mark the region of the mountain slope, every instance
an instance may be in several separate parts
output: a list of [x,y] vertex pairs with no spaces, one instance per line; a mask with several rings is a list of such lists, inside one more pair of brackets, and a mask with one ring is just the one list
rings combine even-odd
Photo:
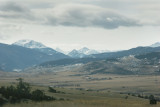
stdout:
[[58,52],[62,53],[66,55],[70,52],[69,51],[65,51],[57,47],[55,50]]
[[150,53],[141,55],[133,56],[127,56],[120,58],[110,59],[98,61],[88,63],[79,68],[77,71],[82,72],[86,72],[88,74],[106,73],[107,74],[120,74],[124,75],[139,74],[145,75],[144,74],[148,75],[153,74],[160,74],[160,64],[159,66],[160,60],[160,52],[154,52]]
[[160,47],[160,42],[157,42],[151,45],[149,46],[152,47]]
[[[52,66],[72,64],[83,63],[84,65],[84,61],[86,63],[94,61],[105,60],[113,61],[117,61],[118,58],[130,56],[135,55],[137,56],[135,56],[138,60],[139,58],[137,57],[147,57],[144,55],[151,56],[149,57],[153,56],[154,58],[155,54],[157,57],[157,53],[159,56],[160,48],[160,47],[153,48],[149,47],[139,47],[135,48],[128,50],[116,52],[105,53],[101,54],[94,54],[88,57],[83,58],[71,59],[65,59],[54,61],[44,62],[46,63],[41,64],[41,66]],[[75,52],[77,52],[76,49]],[[150,53],[151,52],[153,53]]]
[[15,45],[16,45],[28,48],[34,48],[32,49],[36,48],[40,48],[38,49],[43,48],[48,48],[46,46],[39,42],[38,42],[31,40],[20,40],[12,44]]
[[96,54],[100,53],[98,51],[86,48],[86,47],[83,48],[78,50],[79,53],[82,53],[86,55]]
[[94,61],[102,60],[103,59],[89,58],[68,58],[70,59],[66,58],[68,59],[62,59],[54,61],[51,61],[45,62],[39,65],[39,66],[44,67],[48,67],[61,66],[72,65],[79,64],[83,64]]
[[150,60],[154,59],[155,60],[156,59],[160,61],[160,52],[153,52],[145,54],[135,56],[136,58],[141,59],[146,59]]
[[[11,71],[15,69],[21,69],[31,66],[42,63],[43,62],[47,61],[61,59],[62,57],[60,56],[59,58],[59,54],[49,55],[39,51],[32,49],[26,48],[19,46],[13,45],[1,44],[0,42],[0,60],[1,58],[0,63],[0,68],[5,71]],[[63,58],[68,58],[64,56],[63,56]]]
[[87,55],[84,55],[86,54],[81,53],[78,51],[74,49],[73,51],[72,49],[72,51],[68,53],[68,57],[69,56],[73,58],[82,58]]
[[42,43],[31,40],[20,40],[12,44],[13,45],[21,46],[27,48],[33,49],[44,53],[49,55],[53,55],[59,58],[59,59],[68,58],[68,56],[62,53],[58,52],[57,51],[42,44]]
[[127,50],[115,52],[104,53],[100,54],[95,54],[86,56],[86,57],[101,58],[118,58],[131,55],[137,55],[144,54],[152,52],[160,52],[160,47],[136,47],[138,48],[134,48]]
[[85,47],[83,48],[82,48],[78,50],[74,49],[70,52],[68,54],[70,57],[75,58],[82,58],[88,55],[94,54],[98,54],[99,52],[95,50],[89,49]]

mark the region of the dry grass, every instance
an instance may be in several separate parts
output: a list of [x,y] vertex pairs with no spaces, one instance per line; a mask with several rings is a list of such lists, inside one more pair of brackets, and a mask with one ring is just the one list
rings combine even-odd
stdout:
[[135,100],[131,99],[133,100],[126,99],[128,100],[124,99],[108,99],[102,100],[96,99],[98,100],[82,100],[66,101],[62,101],[46,102],[42,102],[38,103],[34,102],[27,103],[15,104],[16,105],[8,104],[3,107],[159,107],[160,105],[160,104],[154,105],[150,105],[148,101],[146,100]]
[[[138,93],[146,95],[154,94],[159,94],[160,86],[160,76],[147,76],[149,75],[142,76],[130,75],[126,76],[118,75],[107,75],[103,74],[89,75],[87,76],[94,78],[112,78],[112,80],[98,80],[88,81],[86,76],[82,75],[77,76],[73,76],[80,73],[77,72],[59,72],[55,73],[48,73],[35,75],[29,74],[20,74],[18,73],[13,75],[1,76],[0,79],[0,86],[5,85],[15,84],[16,83],[16,79],[20,77],[24,78],[25,81],[30,83],[31,85],[32,83],[32,89],[39,89],[44,90],[47,95],[50,95],[56,97],[57,99],[62,98],[66,99],[63,101],[43,102],[30,102],[26,103],[26,102],[18,104],[12,105],[14,104],[8,104],[3,107],[158,107],[160,106],[159,102],[157,105],[150,105],[148,100],[141,99],[136,97],[129,96],[129,98],[125,99],[126,94],[123,95],[119,94],[120,92],[129,93]],[[49,93],[48,90],[48,86],[62,85],[63,84],[79,84],[79,86],[65,86],[61,88],[56,88],[58,91],[65,92],[65,94],[59,93]],[[95,91],[86,91],[87,89],[91,89]],[[85,90],[80,90],[79,90],[76,88],[81,88]]]

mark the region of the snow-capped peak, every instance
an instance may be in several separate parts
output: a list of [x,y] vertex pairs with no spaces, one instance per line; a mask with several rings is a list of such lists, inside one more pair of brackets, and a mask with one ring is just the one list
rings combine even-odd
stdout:
[[79,50],[80,53],[85,53],[90,50],[91,49],[89,49],[85,47],[80,49]]
[[91,49],[89,49],[85,47],[81,49],[80,48],[79,52],[87,55],[94,54],[100,53],[98,51]]
[[159,47],[160,46],[160,42],[157,42],[153,44],[149,47]]
[[75,49],[72,50],[72,51],[67,54],[70,56],[76,58],[82,58],[86,55],[82,53],[81,53]]
[[27,40],[20,40],[12,44],[15,45],[16,45],[28,48],[48,48],[46,46],[39,42],[33,41],[35,40],[31,40],[25,39]]

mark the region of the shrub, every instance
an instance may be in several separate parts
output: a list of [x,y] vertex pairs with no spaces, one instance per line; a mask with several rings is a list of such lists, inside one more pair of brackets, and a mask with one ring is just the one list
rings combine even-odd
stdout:
[[14,104],[15,103],[20,102],[20,101],[17,97],[13,96],[14,97],[11,96],[9,100],[10,102],[10,103]]
[[19,81],[18,86],[17,84],[17,88],[16,92],[17,90],[17,95],[16,95],[19,99],[24,98],[29,99],[31,97],[30,90],[31,89],[29,83],[23,82],[23,80],[24,79],[20,78],[16,80]]
[[157,101],[153,95],[150,95],[149,98],[150,104],[157,104]]
[[125,96],[125,99],[128,99],[128,96]]
[[35,101],[40,101],[47,100],[45,101],[55,100],[55,98],[45,95],[46,94],[42,91],[38,89],[34,91],[33,91],[31,95],[32,95],[32,98],[31,99]]
[[157,104],[157,100],[155,99],[150,99],[150,104]]
[[153,95],[151,95],[150,94],[149,99],[155,99]]
[[50,86],[48,91],[53,93],[57,93],[57,91],[51,87]]
[[149,99],[149,97],[147,96],[143,97],[146,99]]
[[1,106],[7,102],[7,100],[5,98],[1,97],[0,98],[0,106]]
[[45,95],[43,91],[36,89],[38,90],[33,91],[31,95],[32,95],[31,99],[35,101],[42,101]]

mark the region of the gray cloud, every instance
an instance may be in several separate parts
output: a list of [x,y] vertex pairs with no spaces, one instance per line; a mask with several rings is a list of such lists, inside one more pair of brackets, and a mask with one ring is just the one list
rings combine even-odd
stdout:
[[30,8],[28,8],[23,5],[13,2],[6,2],[8,3],[4,3],[0,5],[0,17],[3,18],[8,18],[13,20],[20,19],[20,18],[23,19],[28,19],[33,20],[34,18],[35,17],[31,14],[34,14],[28,9]]
[[[148,45],[153,43],[159,40],[160,28],[160,17],[159,13],[160,9],[160,1],[156,0],[94,0],[0,0],[0,42],[10,43],[14,42],[20,39],[31,39],[40,41],[45,43],[49,46],[61,46],[65,49],[70,49],[81,46],[91,46],[92,48],[103,49],[105,48],[113,50],[126,49],[140,45]],[[137,27],[127,27],[130,26],[139,26],[139,21],[143,26]],[[80,44],[74,47],[68,46],[71,44]],[[10,1],[11,1],[16,3],[9,3]],[[106,30],[108,29],[114,29],[116,30]],[[121,28],[115,29],[119,26]],[[67,27],[71,25],[73,27]],[[7,1],[8,3],[4,3]],[[120,26],[125,26],[121,27]]]
[[27,12],[30,10],[26,8],[25,7],[18,4],[14,2],[8,2],[6,3],[2,5],[1,4],[0,10],[3,11],[8,11],[21,12]]
[[109,29],[119,28],[117,27],[121,26],[139,26],[138,21],[134,20],[135,19],[128,18],[112,10],[107,9],[98,7],[97,6],[89,5],[83,5],[71,4],[69,5],[64,5],[56,7],[51,11],[49,11],[53,13],[48,13],[51,15],[48,15],[46,22],[47,24],[54,25],[74,26],[85,27],[101,27]]
[[100,7],[98,6],[86,4],[64,4],[56,5],[56,6],[52,8],[48,8],[44,9],[45,8],[39,9],[30,9],[22,5],[13,2],[9,2],[2,5],[0,5],[0,17],[2,18],[6,18],[20,21],[19,19],[23,20],[23,19],[27,20],[26,19],[30,21],[31,23],[34,22],[41,24],[45,24],[55,26],[61,25],[64,26],[68,26],[87,27],[99,27],[109,29],[113,29],[117,28],[121,26],[127,26],[125,27],[134,26],[138,26],[140,25],[138,21],[131,18],[127,18],[126,16],[122,15],[115,11],[105,8]]

